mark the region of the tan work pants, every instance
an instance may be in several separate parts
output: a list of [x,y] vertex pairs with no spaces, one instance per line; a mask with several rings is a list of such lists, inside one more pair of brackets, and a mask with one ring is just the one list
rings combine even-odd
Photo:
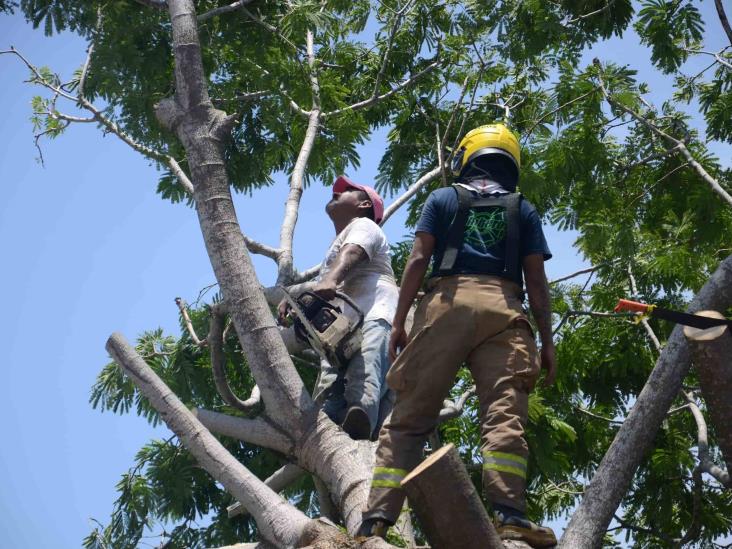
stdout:
[[433,430],[444,399],[453,385],[460,366],[466,362],[475,381],[480,406],[483,464],[483,488],[490,501],[525,511],[526,460],[529,453],[524,432],[528,409],[528,394],[535,384],[540,368],[538,353],[529,323],[522,312],[519,285],[499,277],[484,275],[456,275],[439,279],[418,306],[407,346],[403,349],[387,375],[387,382],[396,395],[395,408],[381,430],[372,483],[365,518],[381,518],[395,522],[405,497],[398,482],[421,461],[425,438]]

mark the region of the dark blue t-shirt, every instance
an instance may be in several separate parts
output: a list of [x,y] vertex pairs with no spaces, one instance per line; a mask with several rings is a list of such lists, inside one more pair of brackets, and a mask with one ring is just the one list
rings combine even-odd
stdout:
[[[501,275],[504,270],[506,221],[504,208],[496,207],[477,211],[472,208],[466,224],[462,247],[459,252],[452,273]],[[416,227],[416,232],[427,232],[436,238],[431,276],[437,276],[446,245],[448,230],[458,210],[457,191],[450,186],[434,190],[427,199]],[[520,202],[520,258],[534,254],[542,254],[546,261],[552,257],[544,236],[539,215],[533,205],[523,198]]]

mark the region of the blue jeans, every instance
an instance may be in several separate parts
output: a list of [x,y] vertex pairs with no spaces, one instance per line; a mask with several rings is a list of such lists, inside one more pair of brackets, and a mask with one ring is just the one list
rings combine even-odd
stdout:
[[372,433],[377,432],[384,419],[391,410],[393,400],[385,382],[385,377],[390,365],[388,357],[388,346],[391,329],[390,323],[382,319],[364,321],[362,328],[363,337],[360,351],[353,356],[346,368],[340,371],[325,361],[321,361],[321,370],[314,393],[315,399],[325,391],[327,395],[324,407],[325,413],[337,424],[341,424],[348,409],[352,406],[358,406],[364,410],[368,416]]

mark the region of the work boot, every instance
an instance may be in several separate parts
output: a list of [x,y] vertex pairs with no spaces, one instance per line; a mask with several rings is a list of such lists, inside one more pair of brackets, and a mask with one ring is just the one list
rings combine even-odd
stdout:
[[510,516],[500,511],[495,511],[494,518],[494,525],[501,539],[506,540],[511,540],[522,541],[530,545],[535,548],[546,548],[555,546],[558,543],[554,533],[551,528],[540,526],[530,521],[526,518],[518,514]]
[[341,426],[344,431],[354,440],[367,440],[370,438],[371,430],[370,422],[367,414],[365,410],[358,406],[351,406],[348,410]]
[[357,532],[355,537],[356,541],[362,541],[367,538],[377,536],[386,539],[387,532],[392,523],[381,518],[374,518],[364,519]]

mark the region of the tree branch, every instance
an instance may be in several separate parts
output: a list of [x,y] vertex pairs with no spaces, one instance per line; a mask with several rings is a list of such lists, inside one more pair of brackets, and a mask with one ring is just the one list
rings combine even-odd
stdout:
[[573,24],[577,22],[591,17],[602,13],[609,10],[615,2],[617,0],[606,0],[605,6],[594,11],[577,17],[568,21],[568,24]]
[[120,368],[126,373],[161,416],[170,429],[174,432],[203,468],[248,509],[255,520],[260,534],[263,538],[279,545],[295,546],[310,520],[305,515],[274,492],[235,459],[183,404],[152,370],[120,334],[114,334],[108,339],[106,348]]
[[258,386],[254,386],[249,399],[245,401],[238,398],[233,392],[227,380],[225,371],[226,361],[223,350],[224,314],[218,305],[211,308],[209,333],[206,342],[209,348],[214,381],[218,392],[226,404],[246,413],[251,413],[261,405],[261,396]]
[[702,471],[709,474],[725,487],[732,488],[732,480],[728,472],[716,465],[710,458],[709,453],[707,424],[704,417],[692,394],[682,390],[682,393],[687,402],[688,407],[696,423],[698,432],[697,447],[699,466]]
[[243,418],[199,408],[193,408],[192,412],[196,417],[209,431],[236,439],[246,443],[271,449],[291,457],[294,452],[294,443],[288,436],[268,422],[265,416],[261,415],[252,419]]
[[445,400],[443,404],[443,409],[439,412],[438,423],[442,423],[459,416],[463,413],[464,407],[468,399],[475,394],[476,386],[472,385],[463,392],[455,401]]
[[[310,112],[302,108],[292,97],[284,88],[284,87],[281,83],[279,87],[276,91],[289,102],[289,105],[292,110],[304,118],[309,118]],[[267,76],[273,76],[269,71],[255,62],[250,59],[249,62]]]
[[230,178],[226,168],[225,147],[231,133],[232,117],[213,107],[207,92],[208,80],[204,71],[193,0],[168,0],[172,27],[172,48],[175,59],[175,96],[158,102],[156,113],[163,126],[174,132],[185,148],[194,186],[195,204],[204,241],[212,267],[247,361],[261,393],[270,422],[287,428],[293,437],[302,437],[311,427],[317,415],[317,410],[289,356],[259,285],[236,214],[231,193]]
[[437,67],[440,64],[439,61],[434,61],[426,67],[402,82],[389,91],[376,97],[372,97],[363,101],[355,103],[349,106],[324,113],[322,115],[324,119],[348,112],[362,109],[373,105],[394,95]]
[[247,5],[251,3],[254,0],[237,0],[231,4],[224,6],[218,7],[197,16],[198,22],[202,22],[214,17],[231,12],[238,10]]
[[724,29],[730,43],[732,46],[732,28],[727,17],[721,0],[715,0],[715,5],[718,15],[721,24]]
[[293,275],[293,243],[295,227],[297,221],[300,202],[303,191],[303,183],[305,172],[319,129],[321,112],[320,107],[320,88],[316,72],[316,62],[314,50],[314,39],[312,31],[307,31],[306,39],[311,88],[312,92],[312,108],[308,117],[308,124],[304,140],[299,152],[290,180],[290,189],[285,209],[285,213],[280,234],[280,249],[281,253],[278,259],[278,284],[287,283]]
[[404,6],[396,12],[396,17],[389,36],[387,46],[383,54],[380,68],[375,80],[371,99],[377,98],[378,94],[379,88],[385,72],[388,61],[389,55],[392,49],[395,38],[397,33],[400,29],[405,16],[415,5],[415,0],[408,0]]
[[36,78],[31,83],[36,83],[52,91],[57,95],[75,103],[93,114],[91,119],[74,117],[54,111],[53,115],[70,122],[86,123],[94,121],[98,123],[109,132],[117,136],[134,150],[149,158],[169,166],[171,170],[178,179],[182,186],[190,196],[193,192],[193,187],[188,177],[180,167],[175,159],[169,155],[146,146],[136,141],[119,127],[116,123],[104,115],[102,111],[96,107],[82,95],[83,89],[80,82],[80,93],[76,97],[66,92],[59,86],[47,81],[36,67],[32,64],[19,52],[14,47],[9,50],[0,51],[0,54],[15,54],[31,71]]
[[187,309],[186,301],[179,297],[175,297],[175,302],[178,307],[185,324],[188,332],[194,344],[200,347],[206,346],[208,342],[199,338],[192,324],[192,322]]
[[593,273],[600,268],[607,265],[604,263],[599,265],[577,271],[568,275],[558,278],[549,282],[549,285],[553,285],[578,276],[589,273]]
[[149,7],[162,10],[167,9],[167,0],[134,0],[140,4]]
[[431,182],[440,175],[442,169],[438,166],[423,175],[413,184],[385,210],[381,225],[383,225],[396,211],[413,197],[418,191]]
[[594,88],[589,91],[573,99],[568,101],[552,110],[545,113],[540,116],[527,131],[524,135],[523,140],[526,141],[536,127],[547,118],[558,112],[564,108],[576,102],[581,100],[595,92],[598,88]]
[[[285,489],[295,482],[307,472],[297,465],[292,463],[288,463],[276,471],[263,482],[274,491],[278,493]],[[232,518],[239,515],[244,515],[248,513],[239,501],[227,507],[228,518]]]
[[720,184],[716,179],[712,177],[692,155],[684,142],[668,134],[659,128],[645,117],[612,98],[606,90],[601,76],[598,76],[599,85],[603,94],[610,104],[623,111],[648,128],[657,135],[669,141],[675,145],[690,165],[697,173],[712,189],[716,193],[732,207],[732,197]]

